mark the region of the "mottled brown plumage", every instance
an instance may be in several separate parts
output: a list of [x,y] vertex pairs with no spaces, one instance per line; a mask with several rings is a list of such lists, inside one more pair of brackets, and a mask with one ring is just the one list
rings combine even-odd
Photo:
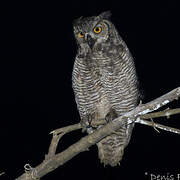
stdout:
[[[119,35],[116,29],[109,19],[111,15],[106,12],[96,16],[78,19],[74,23],[74,33],[79,47],[77,55],[75,60],[72,77],[73,88],[78,109],[81,117],[81,121],[87,130],[88,133],[92,133],[94,129],[90,125],[90,121],[97,121],[104,118],[108,120],[114,119],[122,114],[131,110],[136,106],[138,97],[137,80],[133,59],[125,43]],[[106,137],[99,142],[97,144],[99,152],[99,158],[105,165],[108,164],[112,166],[116,166],[122,158],[125,148],[129,142],[129,141],[134,124],[127,124],[120,128],[117,133]]]

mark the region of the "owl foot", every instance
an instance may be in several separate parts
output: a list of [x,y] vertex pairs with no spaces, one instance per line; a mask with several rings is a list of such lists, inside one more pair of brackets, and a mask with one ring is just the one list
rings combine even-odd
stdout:
[[114,120],[114,119],[118,117],[118,115],[116,111],[114,110],[116,109],[111,108],[110,110],[105,117],[105,119],[107,123]]
[[91,123],[95,118],[95,113],[90,114],[86,115],[84,118],[82,118],[80,122],[82,127],[82,132],[84,132],[88,129],[86,128],[91,128]]
[[85,123],[83,119],[80,121],[80,122],[82,129],[83,134],[85,132],[87,128],[87,124]]
[[[105,119],[107,123],[114,120],[114,119],[118,117],[118,115],[116,111],[112,108],[111,108],[109,112],[107,114],[105,118]],[[113,134],[118,135],[122,135],[122,133],[121,132],[113,131]]]

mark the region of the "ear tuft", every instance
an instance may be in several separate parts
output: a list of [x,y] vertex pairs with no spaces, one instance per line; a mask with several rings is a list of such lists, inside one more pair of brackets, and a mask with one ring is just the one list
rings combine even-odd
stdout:
[[103,12],[98,16],[104,19],[110,19],[111,15],[111,12],[110,11],[107,11]]
[[73,26],[79,25],[77,24],[80,23],[83,18],[83,16],[80,17],[72,21],[74,22],[72,22]]

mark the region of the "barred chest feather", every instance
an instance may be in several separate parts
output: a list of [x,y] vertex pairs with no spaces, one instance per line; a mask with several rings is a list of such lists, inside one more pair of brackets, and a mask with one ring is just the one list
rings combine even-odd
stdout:
[[[77,104],[84,107],[84,111],[79,113],[82,115],[96,111],[98,107],[101,118],[103,113],[104,117],[107,111],[110,107],[114,107],[119,113],[126,111],[132,107],[136,102],[137,90],[137,86],[136,88],[137,82],[136,75],[134,65],[131,57],[127,50],[126,54],[124,51],[113,57],[115,58],[104,56],[94,55],[86,59],[76,58],[73,74],[73,79],[75,87],[74,87],[78,92],[78,97]],[[78,78],[78,83],[76,82]]]
[[[78,108],[81,118],[82,119],[89,114],[97,113],[94,119],[96,121],[105,117],[111,108],[115,109],[119,116],[120,115],[131,110],[136,106],[138,97],[137,83],[137,79],[136,75],[135,68],[132,57],[127,48],[122,49],[121,47],[117,53],[108,53],[111,55],[103,54],[92,54],[85,58],[81,58],[77,56],[74,64],[72,80],[73,80],[73,87]],[[133,124],[127,125],[118,130],[119,135],[113,134],[105,138],[99,142],[97,144],[99,152],[99,157],[104,164],[110,164],[111,166],[115,166],[119,163],[122,158],[124,151],[124,149],[127,145],[129,141],[133,127]]]

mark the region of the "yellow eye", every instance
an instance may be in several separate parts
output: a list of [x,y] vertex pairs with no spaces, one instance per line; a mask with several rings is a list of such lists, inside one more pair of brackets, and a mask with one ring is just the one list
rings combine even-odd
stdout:
[[81,32],[79,32],[78,35],[79,38],[84,38],[84,34]]
[[102,28],[100,27],[95,27],[94,30],[95,33],[98,34],[102,31]]

